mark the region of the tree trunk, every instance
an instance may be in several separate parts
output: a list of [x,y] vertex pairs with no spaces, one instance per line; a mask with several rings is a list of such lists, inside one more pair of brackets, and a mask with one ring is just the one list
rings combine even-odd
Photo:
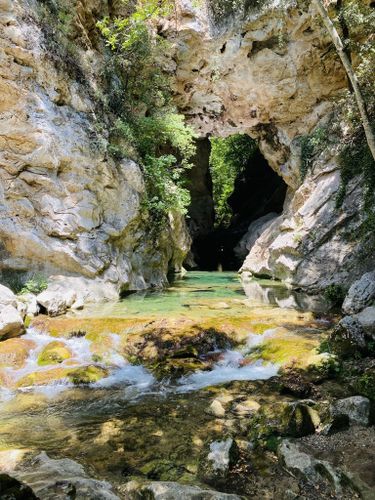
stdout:
[[335,46],[353,88],[354,93],[359,110],[368,145],[375,161],[375,138],[367,113],[365,104],[359,85],[358,81],[339,35],[325,8],[322,0],[312,0],[313,6],[314,4],[322,18],[324,24]]

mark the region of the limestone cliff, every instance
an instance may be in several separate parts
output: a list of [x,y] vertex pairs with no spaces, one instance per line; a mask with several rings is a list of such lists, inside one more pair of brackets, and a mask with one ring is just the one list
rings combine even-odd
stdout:
[[[191,244],[183,219],[171,215],[169,227],[156,236],[141,208],[145,189],[142,171],[136,163],[126,158],[120,161],[108,154],[108,132],[113,117],[105,114],[98,103],[102,97],[103,48],[95,25],[96,20],[118,8],[119,2],[102,0],[73,0],[71,11],[56,17],[56,24],[44,18],[41,9],[49,0],[0,0],[0,209],[0,264],[2,275],[39,271],[49,276],[56,275],[94,279],[110,285],[110,296],[121,290],[140,289],[165,283],[168,270],[178,270]],[[174,43],[175,53],[169,69],[174,71],[174,92],[176,104],[194,126],[201,138],[211,135],[224,136],[240,132],[258,139],[262,153],[274,170],[284,178],[288,188],[283,214],[272,222],[255,241],[242,268],[244,272],[271,276],[310,290],[322,288],[331,283],[349,284],[374,265],[373,256],[359,238],[349,238],[361,222],[361,178],[355,178],[348,187],[347,196],[341,209],[334,208],[340,181],[336,142],[330,141],[311,159],[311,167],[303,180],[300,174],[301,154],[300,137],[328,123],[335,108],[335,100],[347,86],[345,75],[327,36],[309,2],[249,2],[246,13],[235,7],[238,2],[227,2],[231,9],[218,9],[223,2],[209,3],[180,0],[173,18],[160,20],[159,30]],[[68,51],[64,51],[55,35],[58,30],[70,30],[73,25],[74,34],[70,36]],[[72,22],[67,26],[66,16],[72,16]]]
[[[176,41],[176,102],[203,137],[208,135],[225,136],[235,133],[246,133],[259,140],[260,149],[270,165],[286,182],[288,189],[283,214],[270,225],[254,243],[241,271],[278,278],[297,286],[311,290],[323,288],[332,283],[349,284],[364,272],[374,266],[374,258],[367,241],[347,236],[355,234],[362,220],[360,209],[362,202],[362,179],[357,177],[348,188],[345,202],[339,210],[334,206],[340,183],[340,171],[337,159],[340,134],[331,128],[330,122],[337,98],[347,87],[345,75],[336,53],[310,2],[247,2],[247,11],[241,10],[242,2],[219,2],[213,0],[204,8],[196,3],[184,0],[179,3],[178,20],[165,28]],[[301,164],[301,136],[310,134],[319,127],[324,130],[325,144],[311,160],[311,167],[304,179],[300,176]]]
[[110,284],[111,294],[117,290],[138,289],[165,284],[168,270],[178,270],[189,247],[189,239],[183,221],[171,215],[170,226],[156,237],[140,207],[145,188],[141,169],[135,162],[125,159],[119,162],[108,155],[107,148],[111,116],[102,116],[95,97],[102,92],[100,76],[103,62],[95,21],[109,12],[106,0],[72,1],[72,13],[66,13],[74,30],[74,41],[68,41],[73,47],[75,58],[55,39],[56,31],[67,29],[64,16],[45,20],[42,1],[0,0],[0,7],[0,208],[0,269],[4,277],[18,272],[22,274],[38,271],[48,276],[56,274],[98,279]]

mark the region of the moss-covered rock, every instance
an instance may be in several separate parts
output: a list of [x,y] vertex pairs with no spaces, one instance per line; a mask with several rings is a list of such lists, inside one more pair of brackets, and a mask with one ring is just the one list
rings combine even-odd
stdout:
[[89,365],[81,367],[83,366],[76,367],[72,366],[66,367],[57,367],[46,370],[37,371],[29,374],[21,378],[17,383],[17,387],[24,388],[22,387],[43,386],[59,382],[63,383],[68,382],[78,385],[83,384],[88,384],[96,382],[108,375],[108,371],[101,367],[93,365]]
[[0,367],[10,367],[18,369],[23,367],[28,356],[30,352],[35,346],[35,344],[32,340],[19,338],[13,338],[0,342]]
[[273,337],[266,338],[264,342],[254,348],[249,357],[250,362],[258,359],[277,364],[281,366],[291,364],[296,367],[305,367],[312,363],[317,353],[316,349],[320,343],[317,338],[294,334],[283,328],[278,328]]
[[72,357],[72,353],[68,347],[64,343],[60,341],[53,341],[46,346],[38,356],[38,365],[41,366],[59,364],[68,359]]
[[84,384],[88,384],[97,382],[108,375],[108,371],[102,367],[93,365],[77,368],[74,370],[70,370],[67,376],[68,376],[69,381],[77,385]]
[[360,394],[369,398],[370,400],[375,401],[375,366],[367,368],[361,376],[357,378],[354,384],[355,388],[358,392]]
[[36,386],[43,386],[47,385],[61,381],[67,380],[68,375],[72,368],[60,367],[57,367],[45,370],[33,372],[25,376],[18,380],[16,385],[20,388]]

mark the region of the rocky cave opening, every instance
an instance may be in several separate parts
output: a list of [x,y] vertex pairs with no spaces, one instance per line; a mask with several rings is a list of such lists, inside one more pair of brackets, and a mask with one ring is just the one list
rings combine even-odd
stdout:
[[287,186],[283,179],[272,169],[256,144],[251,154],[242,159],[243,165],[235,175],[232,190],[226,199],[229,215],[225,222],[218,220],[218,208],[215,198],[215,178],[212,171],[212,139],[206,138],[197,140],[197,152],[193,164],[193,168],[189,171],[188,184],[191,196],[191,203],[188,215],[187,222],[192,239],[191,251],[185,264],[187,268],[194,268],[207,271],[222,270],[239,270],[248,252],[246,243],[243,239],[248,232],[250,224],[256,230],[258,220],[266,222],[282,212],[287,190]]

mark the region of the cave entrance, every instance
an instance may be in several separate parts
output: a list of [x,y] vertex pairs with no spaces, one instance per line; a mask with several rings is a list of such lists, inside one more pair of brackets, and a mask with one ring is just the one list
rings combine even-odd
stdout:
[[193,167],[189,172],[188,184],[191,195],[191,203],[187,222],[193,242],[191,252],[186,263],[187,268],[197,268],[201,270],[238,270],[247,254],[246,243],[243,239],[245,235],[250,239],[249,225],[255,229],[259,226],[255,221],[266,222],[282,212],[286,194],[287,186],[281,177],[271,168],[259,149],[257,142],[243,134],[237,134],[226,138],[205,138],[197,141],[197,152]]

